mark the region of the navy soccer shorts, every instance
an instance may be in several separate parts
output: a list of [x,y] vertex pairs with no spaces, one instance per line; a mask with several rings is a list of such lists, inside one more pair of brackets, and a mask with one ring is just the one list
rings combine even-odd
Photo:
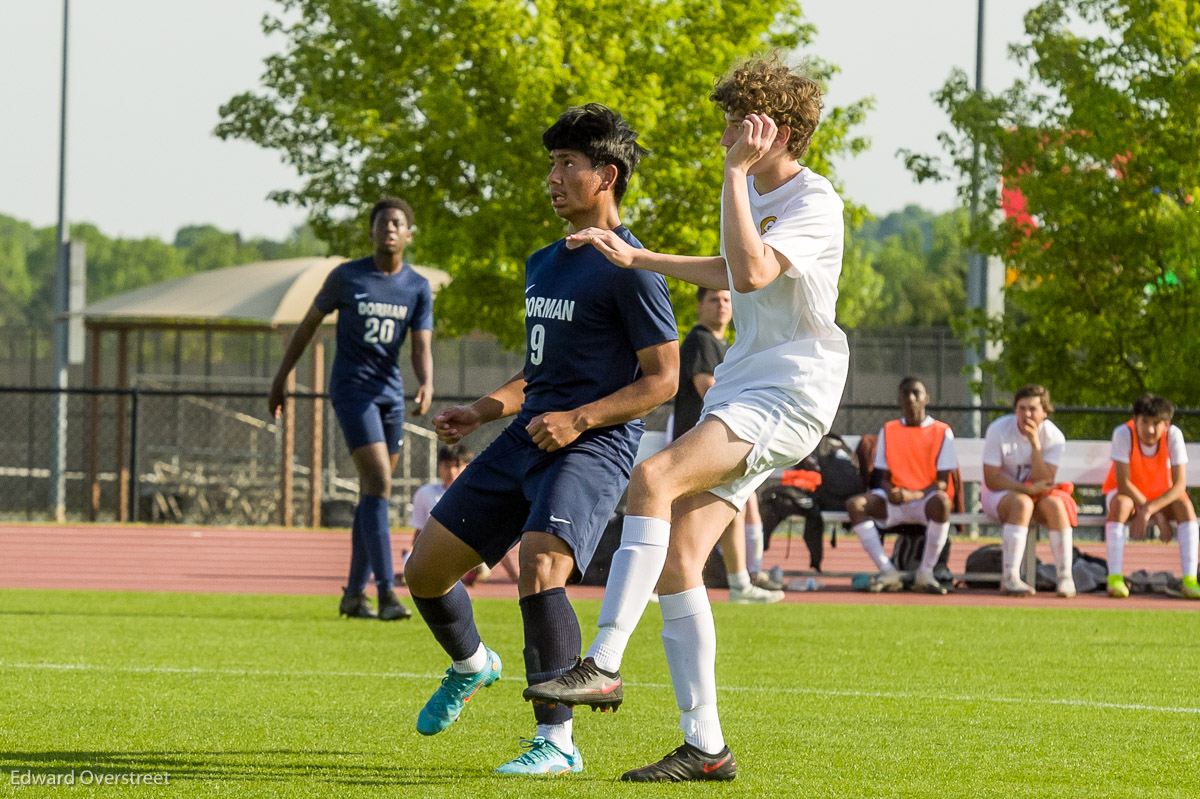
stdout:
[[403,400],[394,403],[379,401],[365,400],[367,401],[340,401],[332,405],[337,416],[350,452],[370,444],[381,442],[386,443],[389,454],[397,454],[403,446],[403,426],[405,415]]
[[577,571],[576,580],[585,572],[608,522],[627,485],[632,464],[600,435],[577,441],[568,447],[551,453],[538,449],[523,430],[514,430],[515,423],[504,430],[483,453],[476,457],[453,483],[431,513],[436,520],[480,555],[489,566],[496,565],[525,532],[547,532],[565,541],[573,551]]

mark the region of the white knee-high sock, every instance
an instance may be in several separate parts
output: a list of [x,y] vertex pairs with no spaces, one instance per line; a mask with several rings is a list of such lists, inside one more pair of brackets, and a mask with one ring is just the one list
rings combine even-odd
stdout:
[[931,571],[935,566],[943,548],[948,540],[949,528],[949,522],[936,522],[931,520],[927,522],[924,548],[921,562],[920,569],[927,572]]
[[1200,545],[1200,524],[1195,520],[1179,523],[1177,531],[1178,543],[1183,577],[1197,577],[1198,547]]
[[1123,575],[1123,553],[1128,534],[1128,525],[1120,522],[1108,521],[1105,527],[1105,534],[1108,575]]
[[764,543],[763,525],[759,524],[745,524],[746,552],[748,571],[752,574],[762,570]]
[[1004,524],[1002,528],[1002,557],[1004,578],[1012,582],[1019,580],[1021,563],[1024,557],[1024,553],[1028,532],[1028,526],[1012,524]]
[[1050,530],[1048,535],[1050,545],[1055,562],[1057,575],[1060,579],[1072,575],[1073,543],[1073,529],[1069,527],[1060,530]]
[[573,719],[568,719],[564,722],[552,724],[537,724],[535,735],[543,738],[552,743],[562,751],[569,755],[574,751],[573,737]]
[[876,524],[873,520],[868,519],[854,525],[853,529],[860,541],[864,549],[881,572],[894,570],[894,566],[884,550]]
[[664,566],[670,537],[670,522],[652,517],[626,516],[624,520],[620,547],[613,557],[598,620],[598,633],[588,652],[588,656],[593,657],[598,667],[606,671],[617,671],[628,640],[644,611]]
[[715,672],[716,634],[711,608],[705,587],[701,586],[676,594],[659,596],[663,621],[662,638],[678,706],[681,712],[680,727],[685,735],[685,741],[709,754],[719,753],[725,745],[718,717]]

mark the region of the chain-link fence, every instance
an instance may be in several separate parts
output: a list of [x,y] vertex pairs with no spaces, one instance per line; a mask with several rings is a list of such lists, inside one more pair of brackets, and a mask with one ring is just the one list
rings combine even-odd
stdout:
[[[358,490],[357,474],[326,396],[301,390],[291,399],[291,413],[278,420],[267,415],[267,382],[261,378],[236,381],[236,389],[212,390],[201,379],[140,378],[130,390],[93,389],[0,388],[0,518],[34,520],[56,519],[53,487],[62,485],[62,512],[70,520],[167,522],[211,525],[322,524],[348,527]],[[436,479],[436,440],[425,419],[410,418],[405,429],[405,442],[393,482],[393,522],[405,525],[411,496],[417,486]],[[1129,409],[1061,407],[1052,416],[1070,439],[1107,439],[1114,427],[1129,417]],[[873,433],[900,412],[893,404],[845,403],[836,418],[834,432],[859,435]],[[943,405],[929,411],[961,432],[975,414],[983,430],[991,420],[1011,410],[1006,406]],[[56,467],[53,430],[59,418],[59,396],[65,396],[65,462],[61,470]],[[1179,410],[1175,420],[1190,441],[1200,435],[1200,410]],[[507,424],[501,420],[474,433],[464,442],[478,452]],[[669,403],[647,417],[647,429],[662,430],[671,409]],[[471,398],[440,397],[431,412]]]
[[[148,380],[131,389],[67,389],[64,468],[58,470],[53,431],[58,419],[59,391],[40,388],[2,388],[0,399],[0,518],[34,520],[56,519],[55,484],[60,485],[63,517],[73,520],[170,522],[208,525],[325,524],[348,526],[358,489],[357,474],[325,395],[299,394],[291,400],[292,413],[276,420],[266,414],[266,390],[214,391],[162,387]],[[403,526],[412,494],[419,485],[436,479],[436,439],[431,430],[410,422],[405,424],[405,442],[393,480],[393,521]]]

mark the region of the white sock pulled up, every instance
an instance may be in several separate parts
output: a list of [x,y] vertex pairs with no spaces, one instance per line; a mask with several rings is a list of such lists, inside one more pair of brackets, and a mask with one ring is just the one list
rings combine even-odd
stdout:
[[640,619],[649,601],[665,563],[670,537],[670,522],[652,517],[626,516],[623,523],[621,545],[613,557],[598,620],[598,633],[587,653],[601,670],[618,671],[629,638]]

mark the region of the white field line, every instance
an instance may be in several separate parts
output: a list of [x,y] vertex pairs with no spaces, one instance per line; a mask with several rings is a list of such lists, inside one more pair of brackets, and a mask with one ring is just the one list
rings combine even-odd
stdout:
[[[1028,698],[1008,697],[813,688],[723,685],[717,687],[720,691],[736,693],[808,695],[815,696],[979,703],[1062,706],[1095,709],[1133,710],[1174,714],[1200,714],[1200,707],[1148,705],[1063,698]],[[298,670],[294,671],[155,666],[108,666],[91,664],[21,663],[0,661],[0,670],[42,670],[228,677],[321,678],[339,677],[438,680],[445,673],[381,672]],[[625,682],[629,687],[640,688],[669,689],[670,684],[643,682]]]

